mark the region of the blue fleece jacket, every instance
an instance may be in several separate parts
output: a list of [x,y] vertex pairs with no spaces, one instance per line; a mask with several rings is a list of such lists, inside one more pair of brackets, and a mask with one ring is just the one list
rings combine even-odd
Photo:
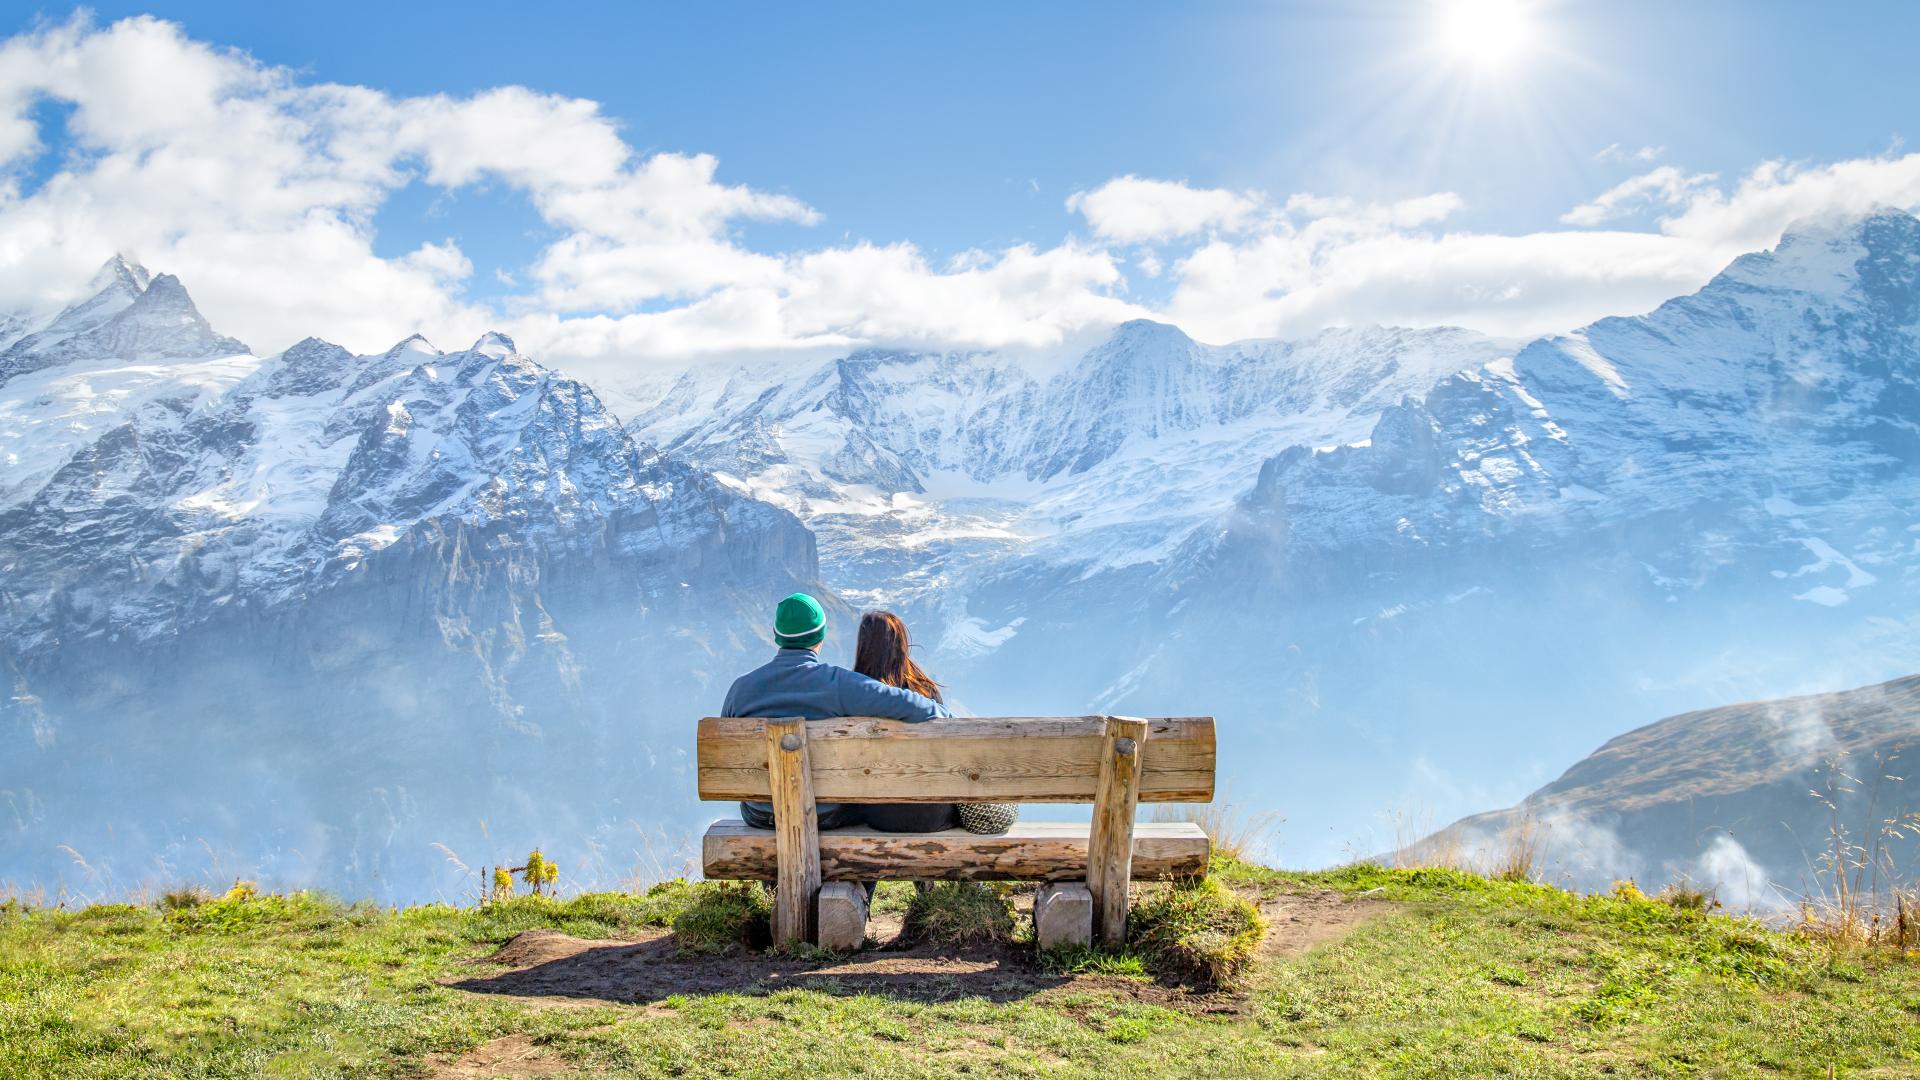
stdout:
[[[912,691],[887,685],[862,674],[821,661],[811,649],[781,648],[772,661],[736,679],[727,694],[721,715],[736,717],[797,717],[816,719],[850,716],[868,716],[916,722],[952,715],[943,705]],[[837,804],[817,804],[817,812],[823,817],[836,808]],[[771,812],[770,805],[753,802],[755,807]]]

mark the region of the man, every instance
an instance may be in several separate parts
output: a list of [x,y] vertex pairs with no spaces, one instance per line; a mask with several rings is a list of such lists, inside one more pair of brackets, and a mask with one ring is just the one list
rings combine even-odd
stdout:
[[[826,614],[817,600],[804,593],[795,593],[782,600],[776,608],[774,634],[779,650],[772,661],[736,679],[726,697],[722,715],[734,717],[800,717],[811,720],[847,716],[868,716],[918,722],[951,715],[944,706],[924,696],[821,661],[818,654],[826,633]],[[821,803],[816,804],[818,828],[828,829],[860,823],[859,806]],[[742,802],[741,810],[744,823],[757,828],[772,828],[773,816],[771,804]]]

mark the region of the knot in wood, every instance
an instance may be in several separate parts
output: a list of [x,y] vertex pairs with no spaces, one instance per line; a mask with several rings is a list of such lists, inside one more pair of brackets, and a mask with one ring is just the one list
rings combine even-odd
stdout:
[[1122,736],[1116,740],[1114,746],[1115,752],[1121,756],[1132,756],[1136,751],[1137,747],[1134,739]]
[[802,744],[800,737],[796,734],[789,733],[782,736],[780,741],[780,745],[783,750],[790,752],[799,750]]

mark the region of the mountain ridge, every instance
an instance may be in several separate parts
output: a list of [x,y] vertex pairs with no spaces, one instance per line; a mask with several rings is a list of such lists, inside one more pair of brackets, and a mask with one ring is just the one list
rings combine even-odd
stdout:
[[[865,350],[799,370],[705,369],[663,382],[622,422],[634,386],[601,392],[526,358],[501,334],[445,354],[417,335],[365,357],[311,338],[269,357],[204,355],[222,337],[187,320],[88,341],[133,356],[75,356],[16,374],[0,391],[0,566],[8,567],[0,640],[16,690],[0,733],[44,763],[124,737],[171,764],[187,741],[225,767],[233,753],[207,740],[268,729],[340,766],[389,726],[387,760],[345,798],[320,774],[300,780],[324,814],[339,850],[373,858],[342,821],[394,819],[413,841],[428,810],[380,810],[401,787],[444,809],[472,795],[405,763],[453,756],[525,825],[543,821],[602,842],[627,789],[607,770],[680,768],[678,727],[761,649],[766,599],[802,587],[824,596],[843,635],[852,604],[900,610],[961,708],[986,714],[1214,712],[1233,745],[1221,780],[1294,818],[1310,861],[1331,861],[1352,828],[1408,792],[1447,791],[1449,817],[1520,794],[1632,718],[1920,669],[1920,504],[1910,426],[1920,337],[1920,222],[1879,214],[1789,240],[1644,316],[1605,321],[1516,347],[1459,330],[1336,329],[1299,341],[1204,345],[1163,324],[1132,322],[1045,376],[1006,353]],[[171,718],[220,710],[178,670],[218,671],[253,698],[206,734],[159,739]],[[92,332],[133,310],[126,281],[110,264],[96,298],[69,307]],[[649,785],[649,812],[677,827],[699,815],[688,791]],[[571,753],[593,761],[594,782],[561,781]],[[355,717],[338,733],[317,721],[319,703]],[[417,853],[385,867],[433,880]],[[76,799],[104,778],[82,772],[66,779]],[[548,806],[529,792],[557,783],[570,794]],[[200,819],[181,807],[172,848]]]
[[[1912,818],[1920,804],[1902,759],[1920,748],[1920,674],[1849,690],[1722,706],[1668,717],[1616,736],[1509,809],[1482,812],[1456,822],[1394,856],[1417,863],[1439,851],[1458,851],[1467,862],[1487,864],[1521,832],[1536,847],[1543,879],[1600,890],[1622,876],[1652,882],[1679,880],[1720,891],[1735,908],[1792,908],[1799,897],[1837,888],[1821,859],[1831,851],[1833,827],[1889,864],[1910,871],[1920,837]],[[1908,826],[1888,834],[1888,821]]]

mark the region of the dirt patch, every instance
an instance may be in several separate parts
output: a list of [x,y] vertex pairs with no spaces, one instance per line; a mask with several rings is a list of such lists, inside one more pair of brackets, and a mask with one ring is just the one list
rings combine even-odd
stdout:
[[567,959],[587,949],[611,945],[631,945],[639,942],[618,941],[614,942],[577,939],[558,931],[543,929],[536,929],[520,933],[491,955],[473,962],[497,964],[521,968]]
[[[526,931],[477,963],[501,964],[514,970],[451,981],[456,989],[548,1002],[583,1001],[653,1004],[672,996],[723,993],[769,994],[794,987],[838,994],[878,994],[906,1000],[939,1001],[978,996],[996,1002],[1103,994],[1209,1015],[1238,1012],[1246,1004],[1244,995],[1112,976],[1056,974],[1039,966],[1029,945],[997,944],[958,948],[923,945],[904,940],[898,916],[878,917],[869,924],[870,947],[855,954],[820,961],[786,960],[755,953],[717,957],[680,955],[670,934],[664,932],[638,941],[588,941],[549,930]],[[1395,905],[1354,899],[1330,890],[1253,897],[1271,924],[1263,951],[1272,956],[1294,955],[1340,937]]]
[[515,1078],[550,1076],[568,1071],[569,1067],[559,1056],[548,1054],[526,1035],[510,1035],[484,1044],[456,1058],[435,1055],[427,1061],[429,1080],[479,1080],[483,1078]]
[[1340,939],[1366,923],[1397,911],[1399,906],[1390,902],[1359,898],[1333,890],[1311,890],[1266,897],[1250,896],[1270,925],[1262,947],[1263,955],[1284,957],[1301,954],[1321,945]]
[[[834,993],[875,993],[930,1002],[977,995],[1005,1002],[1071,981],[1035,967],[1027,950],[1011,946],[970,950],[940,950],[929,947],[904,947],[895,942],[844,957],[821,961],[787,960],[754,953],[722,957],[681,956],[669,933],[639,942],[586,942],[549,931],[532,931],[542,936],[531,943],[523,933],[483,962],[514,965],[515,971],[456,980],[449,985],[469,991],[532,998],[574,998],[636,1004],[656,1002],[676,994],[771,993],[790,988],[808,988]],[[515,957],[540,957],[517,964]]]

